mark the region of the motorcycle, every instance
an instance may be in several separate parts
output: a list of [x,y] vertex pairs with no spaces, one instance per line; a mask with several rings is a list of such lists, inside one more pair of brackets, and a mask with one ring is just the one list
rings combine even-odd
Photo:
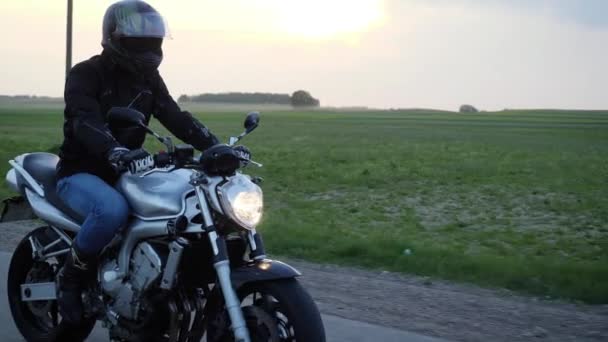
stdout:
[[196,157],[191,145],[174,145],[170,137],[161,136],[146,126],[142,113],[128,107],[115,107],[107,114],[110,120],[140,127],[164,144],[168,151],[154,154],[155,168],[135,174],[124,172],[115,186],[126,198],[133,210],[128,224],[101,253],[95,275],[84,292],[85,316],[81,325],[71,326],[62,320],[57,305],[57,276],[83,220],[60,200],[55,191],[57,155],[39,152],[23,154],[9,161],[12,167],[7,174],[8,185],[26,199],[36,216],[46,224],[32,231],[20,242],[11,259],[8,277],[8,297],[12,315],[19,332],[29,341],[81,341],[87,338],[98,320],[107,328],[111,341],[199,341],[205,336],[207,341],[302,341],[306,342],[325,341],[325,332],[319,311],[311,297],[296,279],[301,273],[287,264],[267,258],[261,236],[256,230],[263,211],[262,179],[241,173],[246,164],[261,165],[236,153],[233,146],[258,126],[260,118],[257,112],[248,113],[244,125],[246,130],[237,137],[231,137],[228,144],[217,144]]

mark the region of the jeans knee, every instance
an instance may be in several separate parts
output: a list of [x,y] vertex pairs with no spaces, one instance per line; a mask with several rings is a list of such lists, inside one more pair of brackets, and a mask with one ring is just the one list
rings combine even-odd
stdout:
[[111,204],[105,206],[99,212],[98,216],[98,220],[102,222],[105,227],[113,229],[116,231],[120,228],[125,225],[129,214],[129,208],[124,201],[116,201]]

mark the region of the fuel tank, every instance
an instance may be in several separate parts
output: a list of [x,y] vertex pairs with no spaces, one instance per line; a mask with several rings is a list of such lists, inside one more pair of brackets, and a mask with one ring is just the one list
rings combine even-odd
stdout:
[[116,185],[116,189],[124,195],[128,202],[133,212],[133,214],[145,220],[168,218],[175,217],[184,211],[185,199],[189,194],[194,193],[194,187],[188,183],[193,170],[183,169],[178,169],[173,171],[157,170],[142,174],[134,174],[126,173],[122,175]]

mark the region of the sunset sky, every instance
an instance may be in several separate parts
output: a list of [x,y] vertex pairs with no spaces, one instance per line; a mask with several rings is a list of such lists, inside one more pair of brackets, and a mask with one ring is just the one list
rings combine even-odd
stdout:
[[[460,104],[470,103],[484,109],[547,107],[558,108],[608,109],[608,0],[269,0],[150,0],[151,4],[161,12],[169,23],[172,38],[164,43],[165,59],[160,70],[174,96],[206,92],[255,91],[288,93],[298,89],[306,89],[321,100],[323,105],[342,106],[457,108]],[[0,4],[0,27],[3,33],[0,48],[0,94],[28,94],[62,96],[64,77],[66,0],[2,0]],[[100,52],[101,22],[105,10],[113,1],[74,0],[74,61],[78,62]]]

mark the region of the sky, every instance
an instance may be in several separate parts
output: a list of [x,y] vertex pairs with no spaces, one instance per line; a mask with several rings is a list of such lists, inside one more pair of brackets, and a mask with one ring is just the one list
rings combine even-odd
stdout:
[[[456,109],[464,102],[486,110],[499,110],[505,108],[557,108],[608,109],[608,0],[149,0],[150,4],[161,12],[169,24],[171,38],[164,42],[165,58],[160,70],[173,95],[236,91],[290,93],[299,89],[308,90],[326,106],[365,106],[381,108],[423,108]],[[29,94],[59,96],[63,94],[65,57],[65,22],[66,0],[0,0],[0,27],[2,34],[0,49],[0,94]],[[101,52],[101,23],[105,9],[114,1],[102,0],[74,0],[74,63]]]

